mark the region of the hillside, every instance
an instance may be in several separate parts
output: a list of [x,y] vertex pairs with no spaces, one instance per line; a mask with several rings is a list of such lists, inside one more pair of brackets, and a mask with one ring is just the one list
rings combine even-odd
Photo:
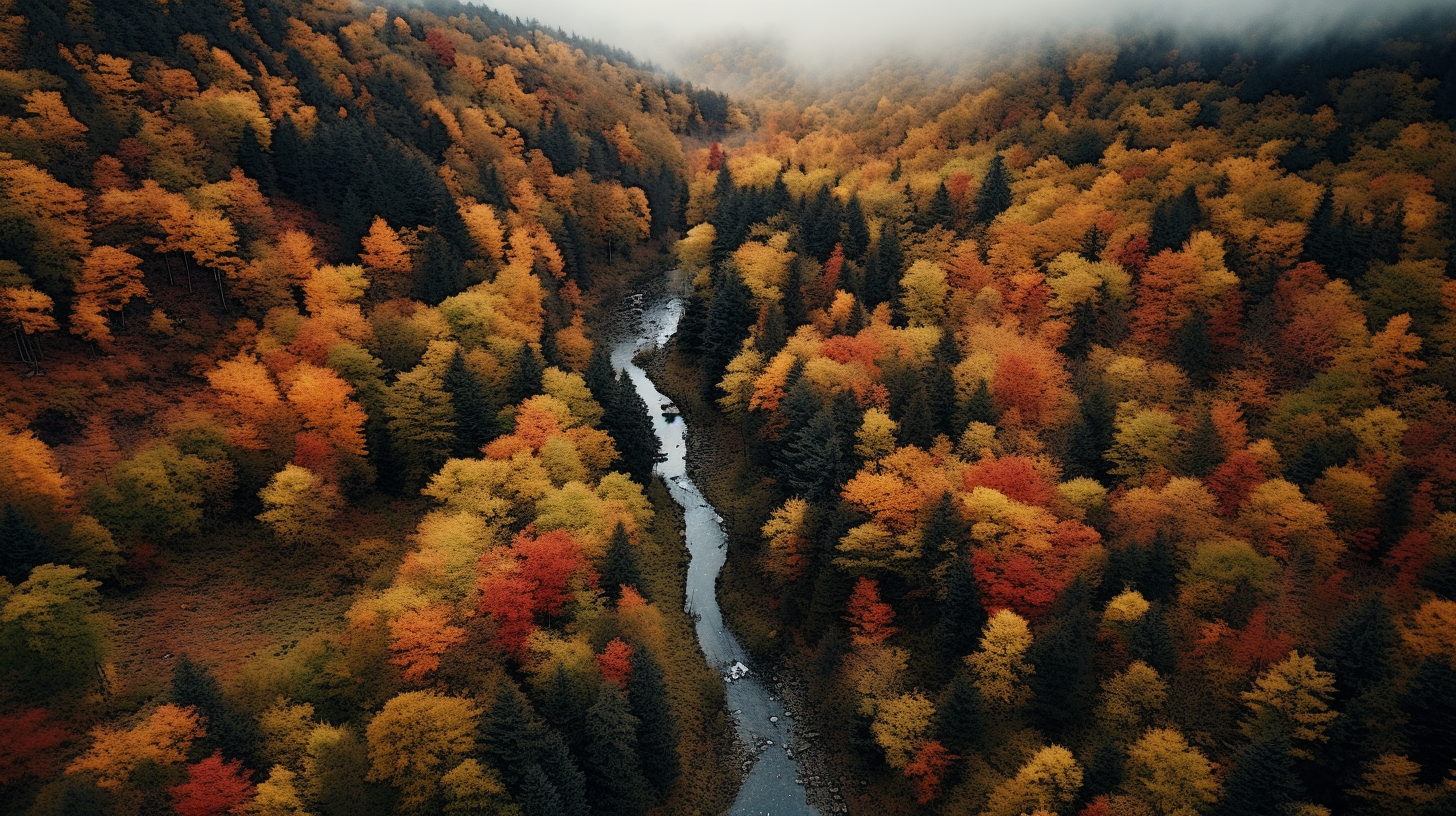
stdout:
[[1449,813],[1452,807],[1456,523],[1452,461],[1456,286],[1452,281],[1456,163],[1450,18],[1424,18],[1317,42],[1215,41],[1172,33],[1066,39],[962,63],[896,59],[839,80],[799,75],[771,53],[729,44],[708,52],[687,74],[732,86],[760,124],[746,139],[689,151],[689,228],[678,259],[698,277],[669,368],[680,403],[722,413],[714,433],[742,439],[742,459],[720,440],[710,494],[732,526],[723,602],[734,628],[762,662],[805,678],[826,749],[837,757],[850,813],[1061,814]]
[[649,407],[608,358],[631,292],[661,292],[675,267],[691,281],[675,340],[649,366],[691,422],[686,469],[713,503],[729,542],[717,598],[758,683],[786,695],[799,742],[779,746],[823,811],[990,816],[1312,816],[1456,813],[1456,20],[1434,13],[1320,37],[1064,32],[953,57],[900,57],[825,77],[761,45],[724,39],[675,78],[608,45],[462,3],[378,7],[339,0],[0,1],[0,413],[0,813],[26,814],[638,816],[727,812],[755,761],[683,604],[688,563],[681,509],[660,477]]
[[222,813],[251,801],[257,813],[558,813],[617,812],[717,810],[731,793],[721,688],[696,649],[680,602],[683,566],[673,504],[653,484],[644,405],[604,365],[592,325],[664,259],[663,242],[685,226],[684,144],[719,134],[743,116],[721,95],[671,79],[607,47],[457,3],[385,10],[340,2],[3,3],[0,7],[0,312],[13,353],[0,373],[0,576],[0,810],[9,813]]

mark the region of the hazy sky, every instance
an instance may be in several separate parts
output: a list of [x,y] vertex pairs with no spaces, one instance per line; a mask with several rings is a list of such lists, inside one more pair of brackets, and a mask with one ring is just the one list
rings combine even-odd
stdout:
[[621,47],[671,68],[687,46],[708,38],[741,34],[767,35],[788,44],[790,55],[812,63],[826,56],[878,56],[888,49],[935,49],[1016,33],[1053,33],[1064,28],[1168,21],[1198,27],[1243,28],[1251,24],[1275,22],[1301,33],[1339,27],[1353,17],[1382,17],[1436,4],[1429,0],[1168,0],[963,0],[718,0],[712,3],[689,0],[490,0],[484,4],[508,13]]

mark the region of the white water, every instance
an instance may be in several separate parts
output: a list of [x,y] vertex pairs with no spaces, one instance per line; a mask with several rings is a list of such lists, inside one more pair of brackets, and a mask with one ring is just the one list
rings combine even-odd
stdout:
[[730,811],[730,816],[819,816],[807,802],[798,767],[790,748],[792,721],[781,704],[753,674],[730,680],[734,665],[748,662],[742,647],[724,623],[716,598],[716,579],[726,559],[726,537],[719,516],[686,473],[685,421],[680,417],[665,418],[661,409],[671,403],[631,359],[640,349],[662,346],[674,333],[682,313],[682,300],[675,298],[650,306],[638,318],[640,324],[613,348],[611,358],[614,368],[626,371],[649,410],[664,459],[655,470],[667,482],[672,496],[684,509],[686,542],[690,555],[686,586],[686,611],[696,619],[696,633],[708,663],[725,677],[727,705],[734,715],[739,738],[759,751]]

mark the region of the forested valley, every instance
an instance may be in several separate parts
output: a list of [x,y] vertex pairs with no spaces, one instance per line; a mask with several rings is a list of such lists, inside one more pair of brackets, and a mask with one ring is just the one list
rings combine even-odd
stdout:
[[11,814],[627,816],[728,813],[753,761],[686,610],[683,511],[659,475],[655,413],[608,355],[643,296],[683,307],[673,339],[641,360],[690,423],[688,470],[721,516],[728,547],[717,596],[756,676],[780,679],[817,776],[794,780],[821,812],[995,816],[1313,816],[1456,813],[1456,116],[1456,19],[1427,14],[1324,39],[1217,38],[1170,32],[1072,34],[936,64],[894,59],[837,79],[810,76],[731,41],[676,76],[598,41],[453,1],[384,8],[343,0],[0,1],[0,679],[0,812]]

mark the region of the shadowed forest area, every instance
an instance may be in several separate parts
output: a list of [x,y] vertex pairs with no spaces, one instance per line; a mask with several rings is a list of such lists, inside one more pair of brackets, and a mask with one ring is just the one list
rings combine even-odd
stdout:
[[13,814],[624,816],[725,813],[744,768],[719,669],[705,662],[684,604],[682,511],[653,472],[658,447],[647,406],[607,357],[627,294],[658,291],[674,267],[692,281],[676,337],[649,367],[693,423],[689,465],[729,533],[720,603],[757,673],[790,679],[797,719],[837,785],[820,809],[865,814],[1223,816],[1456,813],[1456,128],[1456,20],[1432,14],[1318,40],[1080,33],[939,65],[891,59],[845,79],[812,78],[743,43],[711,46],[677,78],[605,44],[452,1],[386,8],[338,0],[170,0],[121,3],[0,0],[0,720],[0,813]]

